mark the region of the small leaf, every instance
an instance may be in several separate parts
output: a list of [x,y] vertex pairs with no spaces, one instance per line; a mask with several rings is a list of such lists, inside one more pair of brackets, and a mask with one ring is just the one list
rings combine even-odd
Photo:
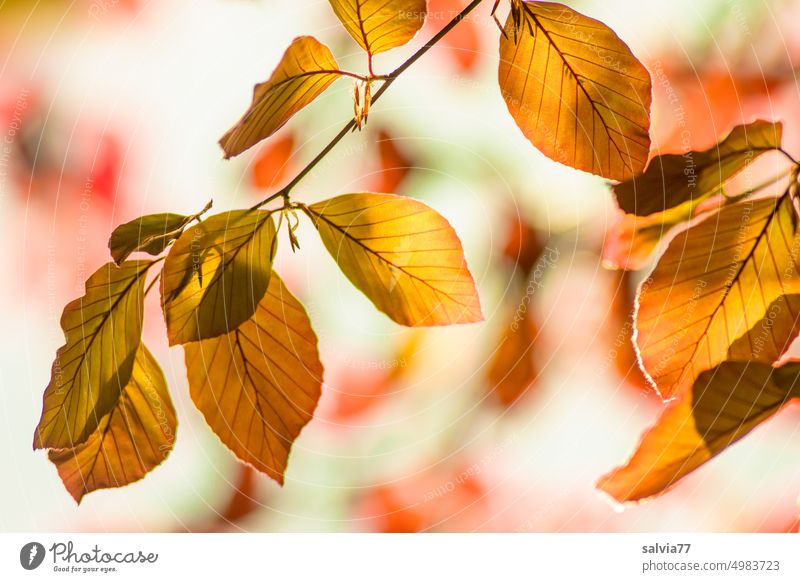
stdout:
[[201,212],[188,216],[171,213],[165,213],[143,216],[121,225],[114,230],[109,240],[109,248],[113,259],[118,265],[134,252],[144,252],[155,256],[163,252],[169,244],[179,237],[185,226],[211,208],[211,201]]
[[799,396],[798,387],[800,368],[797,364],[788,364],[777,370],[766,364],[754,362],[729,362],[700,374],[691,392],[669,404],[655,426],[646,433],[633,456],[626,465],[615,470],[601,479],[597,486],[621,502],[636,501],[662,493],[682,478],[721,452],[780,410],[790,398]]
[[184,232],[172,248],[165,261],[161,279],[162,305],[164,310],[170,346],[222,335],[234,329],[253,315],[259,302],[267,291],[276,243],[276,231],[270,212],[238,210],[214,215]]
[[645,172],[614,187],[614,192],[621,209],[627,213],[646,216],[679,206],[687,202],[697,204],[711,195],[720,191],[723,184],[742,170],[758,156],[781,146],[782,126],[780,122],[756,121],[750,124],[737,126],[716,145],[704,151],[660,155],[651,160]]
[[130,379],[135,358],[141,339],[145,274],[153,263],[149,261],[127,261],[118,267],[112,263],[103,264],[86,282],[86,294],[66,305],[62,315],[61,324],[67,342],[58,350],[52,369],[51,379],[44,393],[42,415],[34,436],[34,448],[70,448],[85,442],[115,405],[120,393]]
[[295,148],[295,138],[293,133],[287,131],[284,135],[280,135],[271,140],[263,150],[259,152],[257,158],[252,167],[252,176],[255,187],[262,190],[274,188],[286,177],[291,166],[290,160]]
[[51,449],[49,455],[67,489],[79,504],[84,495],[99,489],[121,487],[139,480],[162,462],[173,448],[177,423],[174,409],[167,388],[163,373],[151,353],[141,344],[137,353],[129,382],[119,395],[116,403],[109,413],[104,416],[86,442],[71,449]]
[[219,143],[224,151],[226,159],[238,155],[274,133],[281,127],[295,114],[314,100],[341,75],[336,61],[328,48],[311,36],[302,36],[294,39],[268,81],[255,86],[252,105],[245,114],[221,139]]
[[464,259],[462,246],[455,232],[445,218],[419,201],[390,194],[354,193],[323,201],[306,208],[318,228],[322,241],[348,279],[370,299],[378,309],[400,324],[411,326],[429,326],[483,321],[477,290]]
[[776,198],[744,201],[723,209],[674,237],[649,278],[641,285],[637,304],[635,341],[642,366],[663,396],[670,397],[691,386],[698,374],[734,357],[731,351],[735,346],[735,358],[772,363],[779,359],[796,335],[800,319],[800,307],[792,296],[800,292],[800,265],[795,250],[800,241],[797,220],[789,194]]
[[488,372],[489,388],[493,396],[504,406],[511,406],[533,386],[539,376],[539,370],[534,360],[535,344],[539,334],[538,327],[527,304],[520,304],[520,308],[514,313],[494,354]]
[[[649,110],[651,99],[651,84],[648,72],[613,31],[603,24],[560,4],[522,1],[518,10],[511,9],[500,44],[499,84],[510,113],[524,134],[538,150],[555,161],[614,180],[623,180],[641,172],[649,154]],[[515,15],[522,17],[519,28],[515,26]]]
[[290,449],[301,430],[311,419],[320,396],[323,370],[317,352],[317,340],[303,306],[286,288],[279,277],[273,273],[268,288],[253,317],[226,335],[184,345],[191,397],[211,428],[225,445],[240,459],[282,484]]
[[400,190],[410,170],[416,165],[398,145],[396,139],[384,129],[378,132],[377,142],[380,166],[380,172],[377,172],[372,183],[375,190],[383,192],[396,192]]
[[353,38],[364,50],[373,55],[402,45],[410,41],[424,23],[426,12],[426,0],[329,0],[336,15]]

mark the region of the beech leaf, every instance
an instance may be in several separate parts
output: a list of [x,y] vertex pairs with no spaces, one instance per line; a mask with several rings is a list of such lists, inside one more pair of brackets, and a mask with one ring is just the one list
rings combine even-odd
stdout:
[[378,309],[400,324],[411,326],[430,326],[483,321],[477,290],[465,261],[462,246],[455,232],[445,218],[421,202],[400,195],[365,193],[346,194],[305,207],[315,223],[324,244],[348,279],[370,299]]
[[183,230],[192,220],[196,219],[212,207],[210,201],[203,210],[196,214],[187,216],[173,213],[163,213],[143,216],[118,226],[113,232],[109,240],[109,247],[111,256],[118,265],[134,252],[143,252],[153,255],[160,255],[169,244],[179,237]]
[[227,333],[251,317],[268,287],[276,244],[276,230],[270,212],[238,210],[214,215],[185,231],[173,246],[164,263],[161,280],[162,301],[170,346],[213,337]]
[[[513,6],[500,41],[500,61],[498,78],[503,97],[514,120],[531,143],[545,155],[558,162],[614,180],[623,180],[641,172],[649,154],[649,109],[651,101],[651,85],[649,73],[612,30],[602,23],[560,4],[522,1],[518,9]],[[516,27],[517,13],[521,20]]]
[[108,262],[90,276],[85,285],[85,294],[67,305],[60,319],[66,342],[57,352],[52,368],[51,379],[44,393],[42,415],[34,436],[33,448],[70,448],[85,442],[115,405],[123,388],[128,384],[141,338],[145,274],[153,262],[149,261],[127,261],[118,266]]
[[700,374],[691,392],[668,404],[656,425],[645,434],[636,451],[626,465],[615,470],[601,479],[597,485],[619,502],[636,501],[662,493],[682,478],[718,454],[780,410],[788,400],[799,396],[800,365],[791,362],[776,370],[766,363],[727,361],[714,368]]
[[294,39],[275,70],[267,81],[255,86],[252,104],[245,114],[220,140],[220,145],[224,151],[226,159],[240,154],[259,142],[273,134],[295,114],[313,101],[341,75],[337,62],[327,46],[310,36],[302,36]]
[[772,363],[779,359],[797,334],[800,311],[795,295],[800,292],[799,264],[796,249],[799,243],[797,219],[789,193],[778,198],[748,200],[726,207],[676,236],[671,242],[648,279],[640,286],[635,319],[635,342],[644,371],[664,397],[671,397],[691,386],[698,374],[731,358]]
[[619,207],[627,213],[646,216],[676,207],[687,202],[698,203],[721,190],[723,184],[742,170],[758,156],[781,146],[782,124],[760,120],[749,124],[736,126],[727,136],[714,146],[704,151],[661,155],[652,159],[644,173],[615,186],[614,191]]
[[348,32],[364,50],[373,55],[406,44],[424,24],[426,13],[426,0],[329,0],[333,10]]
[[184,345],[191,397],[211,428],[225,445],[240,459],[282,484],[291,446],[303,428],[312,417],[321,393],[323,369],[318,357],[317,340],[303,306],[286,288],[280,278],[273,272],[268,289],[251,318],[226,335]]
[[173,447],[177,424],[175,412],[169,395],[163,373],[151,353],[141,344],[135,358],[129,382],[119,395],[116,404],[101,420],[95,430],[84,443],[70,449],[50,449],[49,455],[67,489],[79,504],[85,494],[99,489],[121,487],[141,479],[165,459]]

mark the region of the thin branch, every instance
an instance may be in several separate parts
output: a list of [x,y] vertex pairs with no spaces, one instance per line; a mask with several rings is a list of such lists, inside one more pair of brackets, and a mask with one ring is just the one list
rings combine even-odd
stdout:
[[[435,35],[402,64],[393,71],[383,77],[384,83],[372,98],[373,105],[400,75],[434,46],[453,28],[484,0],[473,0]],[[287,201],[291,191],[356,125],[355,119],[351,119],[329,143],[288,183],[278,192],[255,205],[250,210],[255,210],[281,196]],[[380,79],[380,76],[374,76],[373,79]]]

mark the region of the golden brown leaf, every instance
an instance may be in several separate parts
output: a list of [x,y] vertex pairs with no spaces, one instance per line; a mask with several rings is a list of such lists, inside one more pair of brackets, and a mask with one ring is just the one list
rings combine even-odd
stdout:
[[724,183],[741,171],[759,155],[781,146],[782,124],[764,121],[756,121],[749,124],[737,126],[716,145],[704,151],[660,155],[651,160],[645,172],[614,187],[614,192],[620,208],[627,213],[645,216],[671,209],[688,202],[697,204],[709,196],[720,191]]
[[134,252],[143,252],[153,255],[158,255],[164,251],[169,244],[179,237],[185,227],[212,207],[210,201],[201,212],[189,216],[172,213],[163,213],[143,216],[118,226],[112,233],[108,245],[112,257],[118,265]]
[[402,45],[408,42],[423,25],[426,14],[426,0],[329,0],[336,15],[349,33],[364,50],[373,55]]
[[411,326],[428,326],[475,322],[483,320],[477,291],[465,261],[461,244],[455,232],[445,218],[419,201],[390,194],[356,193],[342,195],[307,207],[326,247],[348,279],[370,299],[378,309],[400,324]]
[[317,352],[317,340],[303,306],[286,288],[279,277],[273,273],[268,289],[251,318],[226,335],[184,345],[191,397],[211,428],[225,445],[240,459],[282,484],[290,449],[301,430],[311,419],[320,396],[323,370]]
[[[797,246],[800,242],[795,212],[790,195],[780,197],[745,201],[725,208],[675,237],[665,252],[651,275],[641,286],[637,303],[635,340],[643,368],[663,396],[670,397],[691,386],[698,374],[733,357],[770,363],[779,359],[794,338],[799,312],[795,301],[781,299],[799,292]],[[776,310],[771,305],[777,300],[783,308]],[[731,353],[732,346],[736,346],[736,354]]]
[[800,368],[797,364],[788,364],[776,370],[767,364],[752,362],[733,362],[729,361],[700,375],[690,393],[667,405],[657,424],[646,433],[633,456],[626,464],[600,479],[598,486],[620,502],[636,501],[662,493],[682,478],[735,442],[780,410],[790,398],[798,397],[798,376]]
[[161,279],[162,301],[170,345],[180,344],[225,334],[250,318],[268,288],[276,242],[274,223],[269,212],[238,210],[212,216],[184,232],[172,248],[165,261]]
[[510,113],[526,137],[543,153],[555,161],[612,179],[623,180],[637,174],[644,168],[649,152],[649,110],[651,99],[651,84],[648,72],[613,31],[603,24],[560,4],[522,1],[520,5],[521,25],[516,29],[513,8],[505,26],[505,34],[500,40],[499,84]]
[[104,416],[95,430],[83,444],[70,449],[51,449],[49,455],[67,489],[79,504],[84,495],[99,489],[121,487],[139,480],[164,460],[173,448],[177,423],[174,409],[167,388],[163,373],[151,353],[141,344],[136,355],[130,380],[120,394],[116,403],[109,413]]
[[223,136],[219,142],[227,158],[238,155],[274,133],[294,115],[317,97],[340,76],[338,64],[328,48],[311,36],[302,36],[294,39],[271,76],[266,82],[256,85],[251,106],[241,119]]
[[129,381],[141,339],[145,274],[153,263],[149,261],[125,261],[119,267],[112,263],[103,264],[86,282],[86,294],[66,305],[62,315],[61,325],[67,341],[58,351],[52,369],[51,379],[44,393],[42,415],[34,436],[34,448],[70,448],[86,441],[97,428],[102,418],[110,412],[118,400],[120,392]]

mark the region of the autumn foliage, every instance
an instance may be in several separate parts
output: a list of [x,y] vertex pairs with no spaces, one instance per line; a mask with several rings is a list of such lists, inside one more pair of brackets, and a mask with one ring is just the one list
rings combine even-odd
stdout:
[[[307,219],[344,277],[392,321],[410,328],[480,323],[484,318],[477,287],[458,234],[449,221],[404,186],[415,157],[386,129],[379,134],[380,191],[324,192],[325,199],[310,205],[292,198],[294,187],[346,136],[378,114],[371,107],[402,73],[453,30],[468,48],[455,59],[461,70],[472,70],[479,45],[473,22],[461,22],[482,0],[473,0],[396,69],[376,74],[373,56],[406,45],[425,25],[426,0],[330,0],[330,8],[365,56],[363,72],[343,71],[330,48],[308,34],[294,38],[268,78],[254,87],[249,107],[218,142],[227,160],[260,145],[251,168],[253,185],[270,193],[253,207],[210,214],[211,203],[187,215],[167,213],[143,216],[115,228],[108,241],[111,259],[87,279],[84,295],[65,306],[60,324],[67,339],[56,355],[33,445],[45,450],[75,500],[97,489],[124,486],[144,477],[167,457],[174,444],[178,422],[161,368],[141,340],[145,295],[157,286],[170,346],[184,348],[190,397],[212,431],[239,460],[283,485],[293,445],[314,415],[323,390],[324,369],[314,328],[306,309],[272,265],[283,229],[294,252],[301,248],[296,225]],[[770,119],[735,126],[708,150],[650,155],[651,78],[647,69],[610,27],[563,4],[510,0],[506,22],[498,27],[498,91],[522,135],[547,158],[605,180],[622,213],[604,242],[603,259],[607,267],[629,270],[653,268],[637,288],[628,346],[650,387],[669,402],[628,462],[600,479],[598,486],[619,501],[634,501],[660,494],[799,397],[800,367],[783,356],[800,331],[798,164],[782,147],[783,125]],[[537,268],[558,256],[530,223],[518,219],[510,225],[503,250],[513,292],[501,311],[505,326],[483,374],[495,404],[508,408],[531,392],[540,374],[541,323],[525,301]],[[297,137],[283,125],[344,78],[354,84],[353,117],[318,155],[295,173]],[[401,492],[387,486],[363,502],[399,511],[381,530],[426,528],[434,518],[407,508]],[[758,158],[776,154],[787,159],[785,172],[761,184],[738,180]],[[477,484],[465,489],[463,504],[471,504],[483,489]],[[344,416],[362,407],[344,403],[338,413]]]

